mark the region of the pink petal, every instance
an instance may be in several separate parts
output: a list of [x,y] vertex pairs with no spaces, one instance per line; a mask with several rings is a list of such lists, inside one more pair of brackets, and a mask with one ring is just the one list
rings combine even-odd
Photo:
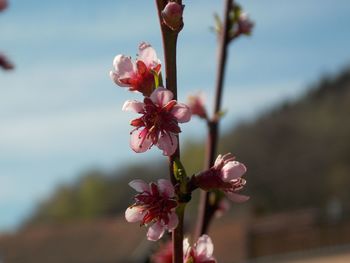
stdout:
[[230,192],[225,192],[227,197],[232,201],[234,202],[241,203],[248,201],[251,198],[248,196],[239,194]]
[[157,66],[160,62],[158,58],[157,57],[156,52],[153,47],[149,44],[144,42],[142,42],[139,46],[138,60],[140,60],[144,62],[148,68],[153,68]]
[[126,56],[122,55],[117,55],[114,59],[113,64],[115,71],[111,71],[110,74],[111,77],[116,84],[123,87],[127,86],[129,86],[119,81],[119,79],[129,78],[133,75],[135,71],[134,66],[130,58]]
[[211,259],[211,258],[213,254],[214,247],[211,238],[207,235],[202,235],[198,240],[196,244],[196,248],[197,256],[201,259]]
[[244,164],[241,163],[237,161],[230,161],[225,164],[222,169],[222,177],[221,179],[226,182],[228,182],[235,179],[240,178],[247,170]]
[[147,231],[147,236],[148,240],[152,241],[156,241],[160,239],[163,235],[165,231],[165,227],[159,222],[157,222],[150,226],[148,232]]
[[129,207],[125,212],[125,217],[128,222],[132,223],[137,222],[142,220],[144,216],[144,213],[140,208],[136,207]]
[[150,190],[150,189],[149,185],[142,180],[141,179],[138,179],[134,180],[130,182],[129,181],[129,186],[131,187],[138,192],[142,193],[143,192],[147,191],[148,193]]
[[147,135],[143,134],[144,133],[143,130],[136,130],[132,132],[130,142],[130,146],[135,152],[140,153],[147,151],[151,147],[152,143],[152,140],[146,137]]
[[175,135],[171,134],[163,134],[165,135],[161,135],[158,141],[158,143],[157,145],[159,149],[163,150],[163,155],[168,156],[170,156],[176,151],[178,143],[177,138]]
[[134,100],[127,100],[124,104],[122,108],[123,111],[133,111],[137,113],[142,113],[144,111],[143,106],[144,108],[144,104],[145,103]]
[[158,182],[158,187],[161,193],[166,197],[174,197],[174,188],[172,184],[169,180],[165,179],[159,179]]
[[188,252],[189,254],[190,249],[190,245],[188,239],[189,238],[185,238],[183,241],[183,249],[184,257],[187,256]]
[[169,90],[165,88],[161,87],[155,89],[150,96],[150,98],[153,102],[154,103],[161,107],[162,107],[172,100],[173,96],[173,93]]
[[179,123],[184,123],[190,121],[191,117],[191,112],[190,108],[186,105],[182,103],[177,103],[173,108],[171,112],[177,119]]
[[216,168],[220,166],[221,164],[222,166],[222,164],[224,160],[223,161],[223,156],[220,154],[219,154],[215,161],[214,166]]
[[178,224],[178,217],[176,213],[174,212],[172,212],[169,216],[169,221],[167,227],[170,230],[172,230],[176,228]]

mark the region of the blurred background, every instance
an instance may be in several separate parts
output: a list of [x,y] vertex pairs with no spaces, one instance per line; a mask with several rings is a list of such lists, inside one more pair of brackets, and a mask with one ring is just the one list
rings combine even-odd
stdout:
[[[145,229],[126,222],[123,215],[127,206],[132,203],[133,190],[126,185],[133,177],[148,180],[166,177],[166,160],[157,149],[135,155],[129,147],[129,121],[134,115],[120,111],[124,101],[138,96],[114,85],[109,76],[114,56],[121,53],[135,57],[140,41],[151,42],[163,62],[159,25],[153,1],[67,1],[11,0],[7,9],[0,13],[0,50],[14,62],[15,70],[0,73],[0,262],[147,262],[147,256],[158,246],[145,240]],[[248,167],[246,193],[252,197],[246,204],[232,204],[230,211],[212,225],[210,232],[215,244],[214,254],[221,263],[244,262],[350,262],[350,66],[349,0],[263,1],[247,0],[241,3],[255,23],[252,36],[241,38],[230,47],[223,106],[228,112],[222,122],[220,152],[231,152]],[[207,108],[211,110],[216,64],[216,37],[210,30],[214,12],[222,13],[222,1],[185,1],[185,26],[179,38],[178,56],[179,100],[185,102],[188,94],[201,90],[207,94]],[[206,132],[205,124],[195,118],[190,123],[182,125],[182,158],[190,175],[199,171],[203,163],[203,144]],[[190,230],[196,210],[196,194],[186,220],[186,227]]]

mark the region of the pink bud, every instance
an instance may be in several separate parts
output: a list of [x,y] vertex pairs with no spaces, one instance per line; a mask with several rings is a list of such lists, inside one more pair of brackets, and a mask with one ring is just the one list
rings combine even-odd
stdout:
[[241,34],[245,34],[247,35],[251,34],[251,32],[254,26],[254,23],[251,21],[246,13],[241,13],[240,17],[239,15],[238,23],[239,31]]
[[168,2],[161,14],[163,19],[163,22],[171,29],[175,31],[180,29],[183,25],[183,12],[184,6],[179,4],[175,2]]
[[5,70],[12,70],[14,67],[14,65],[10,62],[6,56],[0,53],[0,68],[3,68]]
[[245,186],[246,182],[242,177],[246,171],[246,167],[241,163],[235,160],[234,156],[229,153],[224,155],[219,155],[216,160],[214,166],[209,169],[198,174],[195,178],[195,184],[200,188],[207,191],[214,190],[220,190],[224,192],[229,199],[235,202],[243,202],[249,199],[247,196],[238,194],[238,192]]
[[205,101],[203,93],[197,93],[199,94],[191,95],[188,98],[188,106],[190,107],[192,114],[204,119],[207,119],[207,115],[205,107]]
[[8,4],[7,0],[0,0],[0,11],[1,11],[7,8]]

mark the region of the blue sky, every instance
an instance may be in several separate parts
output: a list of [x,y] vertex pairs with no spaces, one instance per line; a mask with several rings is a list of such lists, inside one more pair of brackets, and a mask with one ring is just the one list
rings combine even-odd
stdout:
[[[108,170],[123,165],[132,158],[136,162],[144,162],[153,158],[159,158],[160,151],[154,150],[146,154],[135,155],[128,147],[129,121],[134,115],[120,111],[124,100],[139,97],[115,86],[108,76],[114,56],[120,53],[135,56],[140,41],[146,41],[152,44],[162,59],[159,28],[153,1],[121,1],[109,0],[95,1],[11,0],[9,9],[0,14],[0,50],[8,55],[16,63],[16,71],[9,73],[0,72],[0,231],[13,230],[32,210],[38,202],[48,196],[59,183],[74,182],[81,171],[94,167]],[[349,63],[350,32],[348,28],[350,4],[348,0],[319,0],[293,1],[267,0],[262,1],[247,0],[241,2],[256,24],[252,37],[240,39],[230,47],[230,52],[224,97],[224,107],[229,110],[223,124],[226,129],[239,120],[249,118],[285,99],[297,97],[322,74],[336,72]],[[185,27],[179,38],[178,60],[179,92],[180,100],[184,100],[190,92],[204,90],[207,94],[209,106],[215,79],[215,38],[209,29],[214,11],[222,12],[222,1],[204,0],[200,1],[185,1]],[[191,123],[183,126],[183,138],[188,139],[205,135],[204,125],[195,120]]]

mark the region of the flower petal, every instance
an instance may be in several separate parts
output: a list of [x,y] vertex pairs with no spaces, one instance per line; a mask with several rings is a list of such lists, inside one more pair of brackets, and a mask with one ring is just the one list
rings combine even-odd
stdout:
[[135,206],[133,207],[129,207],[125,212],[125,217],[128,222],[132,223],[137,222],[142,220],[144,216],[144,212],[139,208]]
[[191,111],[189,107],[185,104],[181,103],[177,103],[173,108],[171,112],[173,115],[174,116],[175,116],[179,123],[184,123],[190,121],[191,117]]
[[190,250],[190,245],[188,239],[189,238],[185,238],[183,241],[183,249],[184,257],[186,257]]
[[132,132],[130,140],[130,146],[135,152],[140,153],[147,151],[152,145],[152,141],[149,137],[148,139],[146,134],[145,134],[144,130],[136,130]]
[[249,200],[251,198],[248,196],[239,194],[230,192],[225,192],[227,197],[232,201],[234,202],[241,203],[242,203]]
[[133,111],[137,113],[142,113],[144,110],[144,104],[145,103],[134,100],[126,100],[122,108],[123,111]]
[[170,133],[171,134],[165,134],[161,135],[158,141],[157,145],[159,149],[163,150],[163,155],[167,156],[171,156],[176,150],[178,142],[176,136]]
[[167,227],[170,230],[172,230],[176,228],[178,224],[178,217],[176,213],[174,212],[172,212],[169,216],[169,221]]
[[169,180],[165,179],[159,179],[158,182],[158,187],[160,191],[163,195],[163,196],[168,197],[174,197],[174,188],[172,184]]
[[156,89],[155,89],[150,96],[150,98],[153,102],[154,103],[161,107],[165,106],[168,102],[172,100],[173,96],[173,93],[169,90],[165,88],[161,87],[160,87]]
[[156,241],[160,239],[163,235],[165,231],[165,227],[159,222],[157,222],[150,226],[148,232],[147,231],[147,236],[148,240],[152,241]]
[[150,190],[150,189],[149,185],[142,180],[140,179],[136,179],[129,182],[129,186],[131,187],[138,192],[142,193],[143,192],[147,191],[148,193]]
[[202,235],[198,240],[196,244],[196,250],[197,256],[201,259],[211,259],[211,258],[213,254],[214,248],[211,238],[207,235]]
[[160,60],[157,57],[156,52],[153,47],[150,44],[143,42],[139,45],[138,61],[139,60],[143,61],[148,68],[153,68],[160,64]]
[[241,163],[237,161],[230,161],[225,164],[222,169],[222,178],[221,178],[223,181],[228,182],[232,180],[240,178],[247,170],[244,164]]
[[118,55],[113,59],[114,72],[112,71],[111,70],[110,75],[114,82],[118,85],[123,87],[130,86],[121,82],[120,83],[120,79],[129,78],[133,75],[135,71],[135,67],[130,58],[126,56],[122,55]]

